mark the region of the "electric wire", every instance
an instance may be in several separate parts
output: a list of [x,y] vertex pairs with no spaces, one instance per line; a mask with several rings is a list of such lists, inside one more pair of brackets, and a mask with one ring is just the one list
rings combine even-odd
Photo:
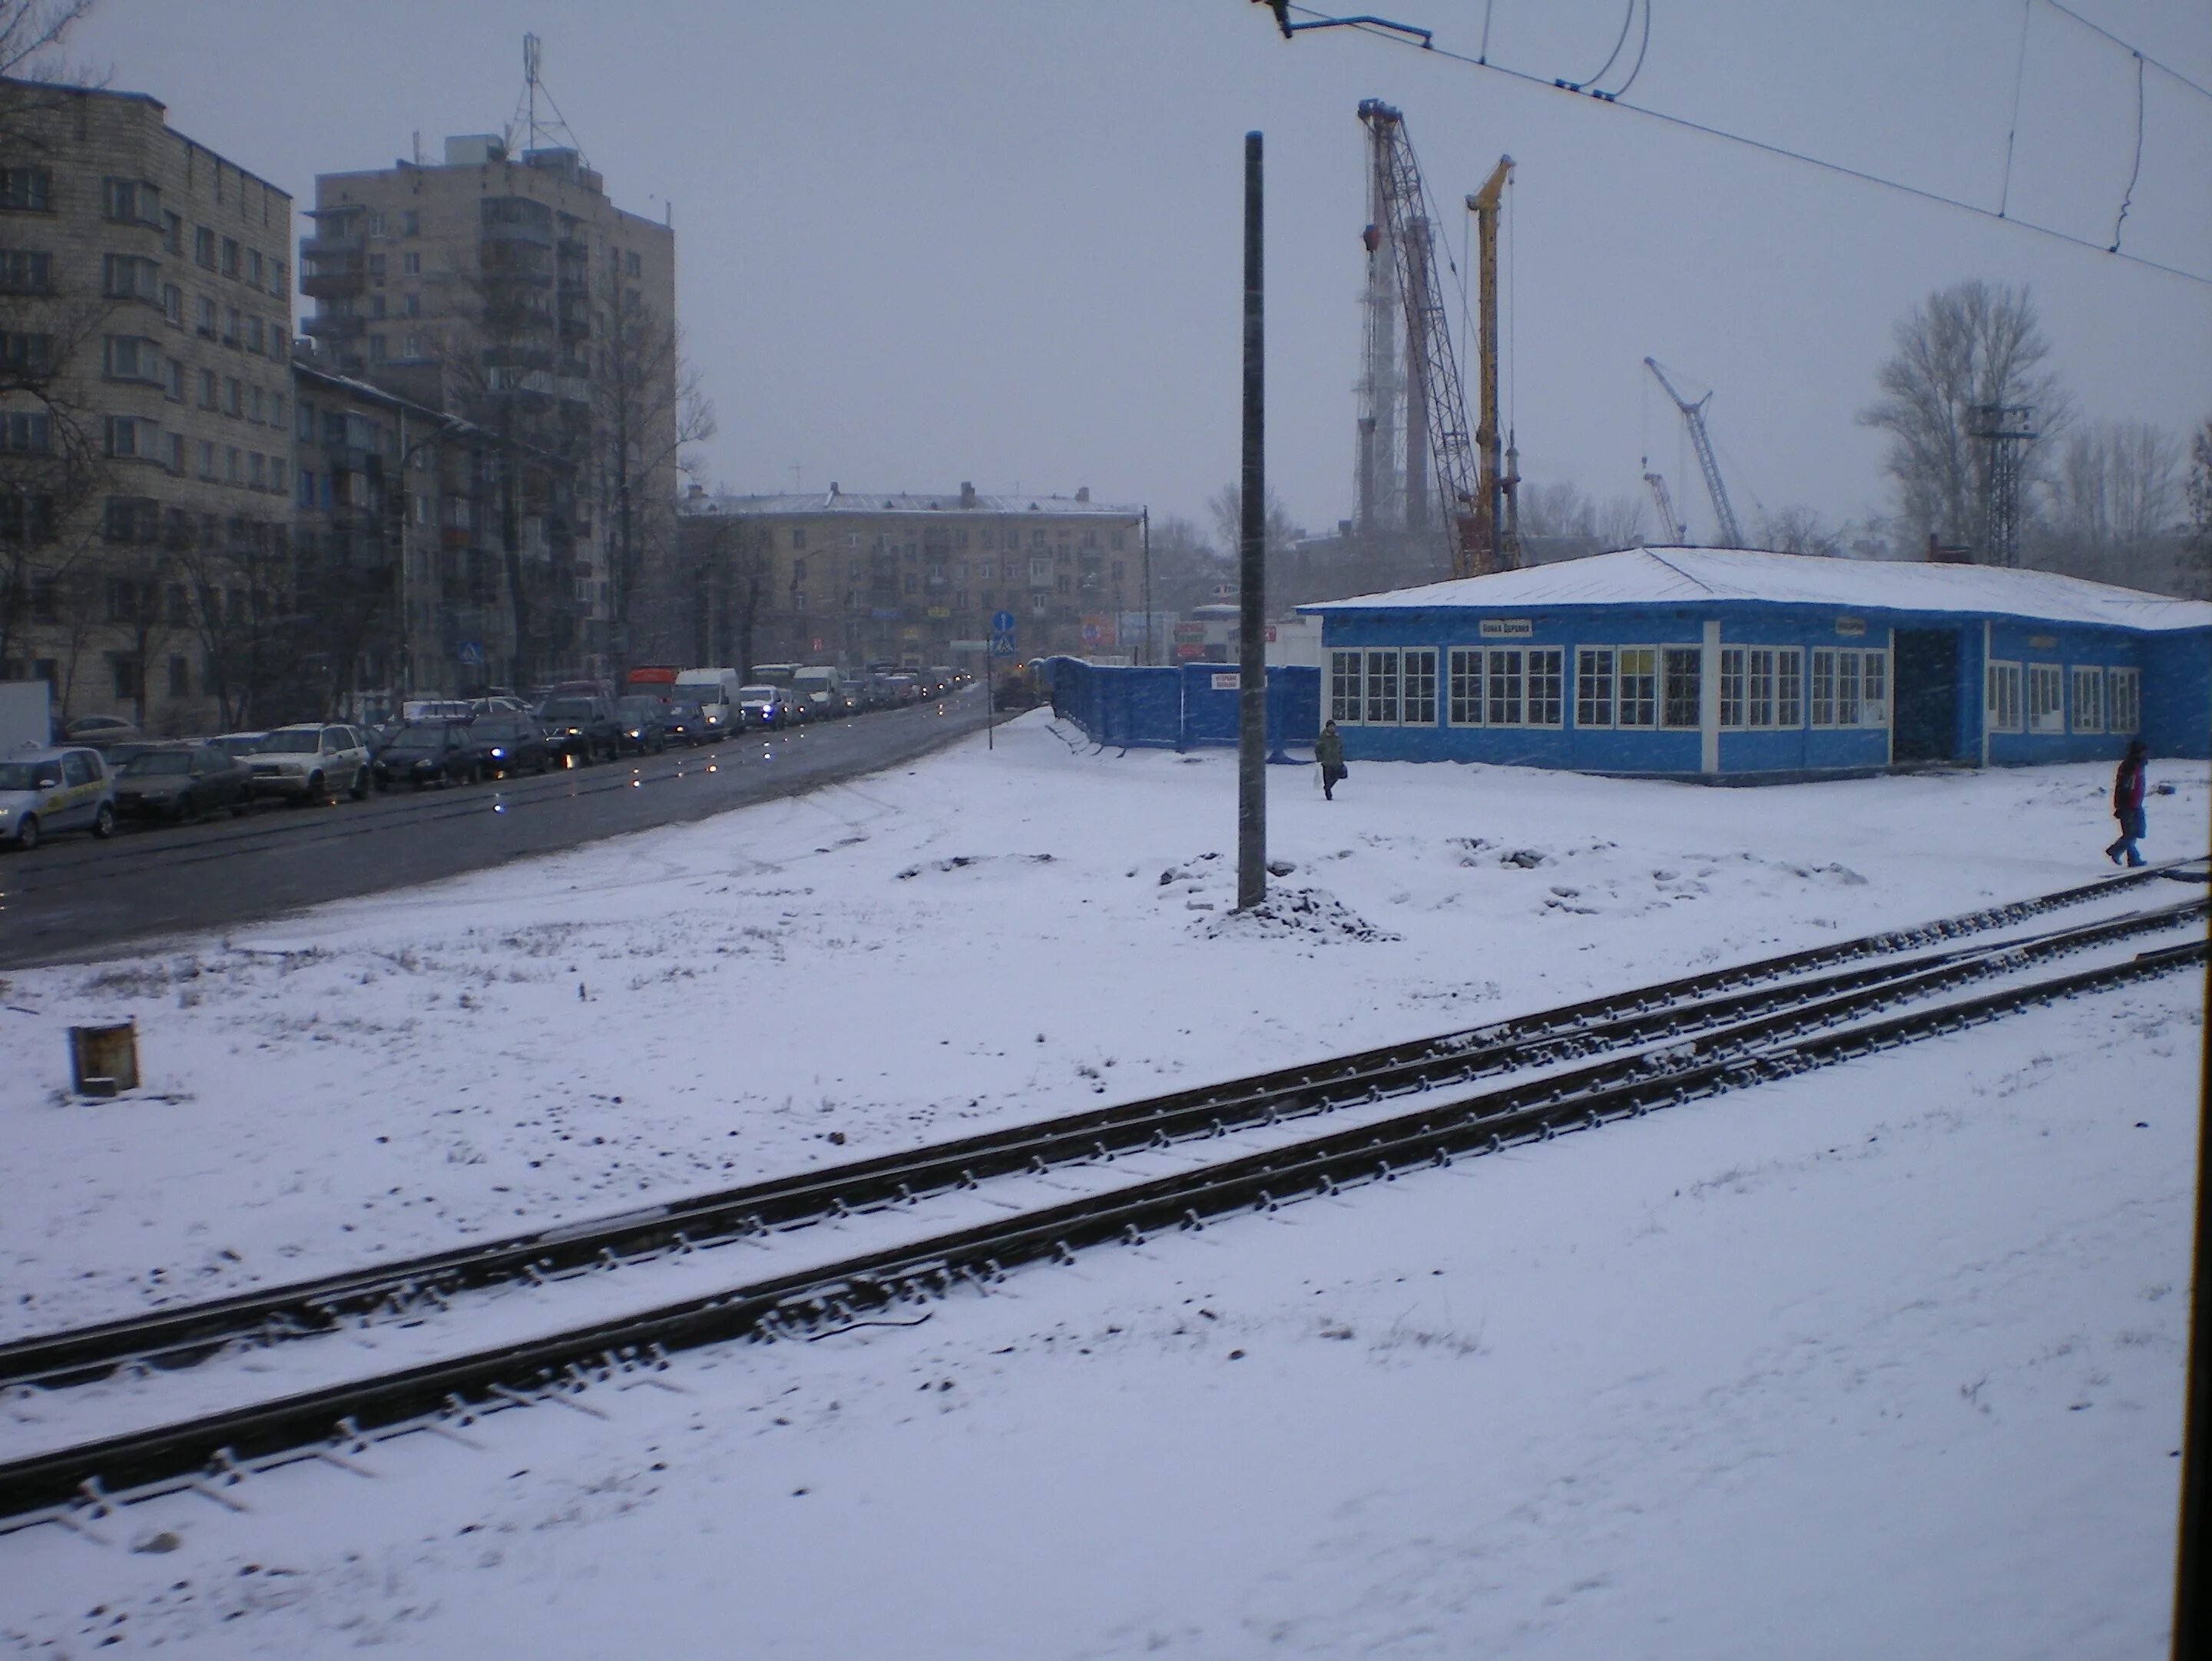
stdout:
[[2137,88],[2136,131],[2133,161],[2130,174],[2116,216],[2113,240],[2108,252],[2118,252],[2122,227],[2131,203],[2133,191],[2139,179],[2143,144],[2145,112],[2144,104],[2145,59],[2139,52],[2136,55]]
[[2016,62],[2015,82],[2011,116],[2007,136],[2003,175],[1998,216],[2005,218],[2008,205],[2009,185],[2018,123],[2029,33],[2035,0],[2022,0],[2023,15],[2019,51]]
[[[1346,27],[1382,40],[1468,67],[1500,75],[1536,88],[1595,100],[1669,126],[2014,227],[2212,289],[2212,276],[2096,243],[2089,239],[2024,219],[2014,219],[1976,203],[1650,106],[1620,102],[1617,95],[1585,92],[1564,82],[1430,44],[1422,44],[1355,20],[1344,20]],[[1327,15],[1304,5],[1291,8],[1310,18]],[[2168,72],[2197,90],[2204,90],[2169,69]]]
[[2212,99],[2212,89],[2179,71],[2085,17],[2058,0],[2045,0],[2051,8],[2140,60],[2158,70],[2188,88],[2208,99]]
[[1626,81],[1607,97],[1616,99],[1629,90],[1639,75],[1648,52],[1651,31],[1651,0],[1644,0],[1644,27],[1637,58]]
[[1578,84],[1586,87],[1594,87],[1611,68],[1618,58],[1635,18],[1636,0],[1628,0],[1620,33],[1610,53],[1600,69]]

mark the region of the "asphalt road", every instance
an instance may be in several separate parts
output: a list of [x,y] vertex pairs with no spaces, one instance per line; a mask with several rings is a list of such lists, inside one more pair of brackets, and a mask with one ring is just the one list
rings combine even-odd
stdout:
[[79,834],[58,839],[27,854],[0,853],[0,969],[99,958],[129,942],[266,918],[320,902],[404,888],[592,840],[717,814],[902,764],[985,723],[983,688],[973,685],[943,700],[699,748],[476,785],[388,792],[360,802],[302,809],[262,807],[243,820],[119,834],[105,843]]

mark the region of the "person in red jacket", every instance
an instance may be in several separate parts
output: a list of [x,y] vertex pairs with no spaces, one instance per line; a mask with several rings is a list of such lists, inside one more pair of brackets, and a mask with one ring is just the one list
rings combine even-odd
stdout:
[[2146,864],[2136,845],[2146,834],[2146,817],[2144,809],[2146,747],[2141,740],[2132,741],[2117,769],[2112,793],[2112,812],[2119,825],[2120,835],[2105,852],[2116,865],[2124,862],[2130,867]]

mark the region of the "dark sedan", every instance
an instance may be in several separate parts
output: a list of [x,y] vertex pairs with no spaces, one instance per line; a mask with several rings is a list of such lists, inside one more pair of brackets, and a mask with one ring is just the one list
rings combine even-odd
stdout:
[[709,727],[703,709],[696,702],[672,700],[660,706],[659,720],[666,743],[695,746],[720,737],[719,730]]
[[440,722],[407,724],[377,757],[373,764],[376,785],[380,790],[405,783],[419,789],[426,785],[475,782],[483,777],[483,759],[468,725]]
[[528,715],[480,715],[471,730],[483,772],[503,778],[526,771],[543,774],[551,767],[554,754],[541,727]]
[[537,711],[537,717],[556,755],[587,763],[603,755],[612,760],[620,751],[614,710],[605,698],[580,694],[562,694],[549,698]]
[[641,754],[664,752],[669,741],[665,724],[665,712],[668,706],[656,697],[634,695],[623,697],[616,705],[617,754],[629,752]]
[[117,778],[114,789],[115,810],[121,818],[189,823],[208,812],[228,809],[235,816],[245,814],[250,800],[250,769],[242,762],[210,746],[198,745],[144,750],[131,758]]

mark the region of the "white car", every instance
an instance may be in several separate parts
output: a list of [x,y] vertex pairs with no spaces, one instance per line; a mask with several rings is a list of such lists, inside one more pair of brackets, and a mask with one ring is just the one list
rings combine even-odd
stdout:
[[304,805],[344,791],[358,801],[368,795],[373,783],[370,749],[365,736],[351,725],[299,723],[271,730],[246,761],[252,772],[250,788],[255,797],[282,797]]
[[111,836],[116,822],[112,779],[98,750],[76,746],[21,751],[0,760],[0,841],[25,851],[35,847],[48,834],[68,829],[88,829],[98,839]]

